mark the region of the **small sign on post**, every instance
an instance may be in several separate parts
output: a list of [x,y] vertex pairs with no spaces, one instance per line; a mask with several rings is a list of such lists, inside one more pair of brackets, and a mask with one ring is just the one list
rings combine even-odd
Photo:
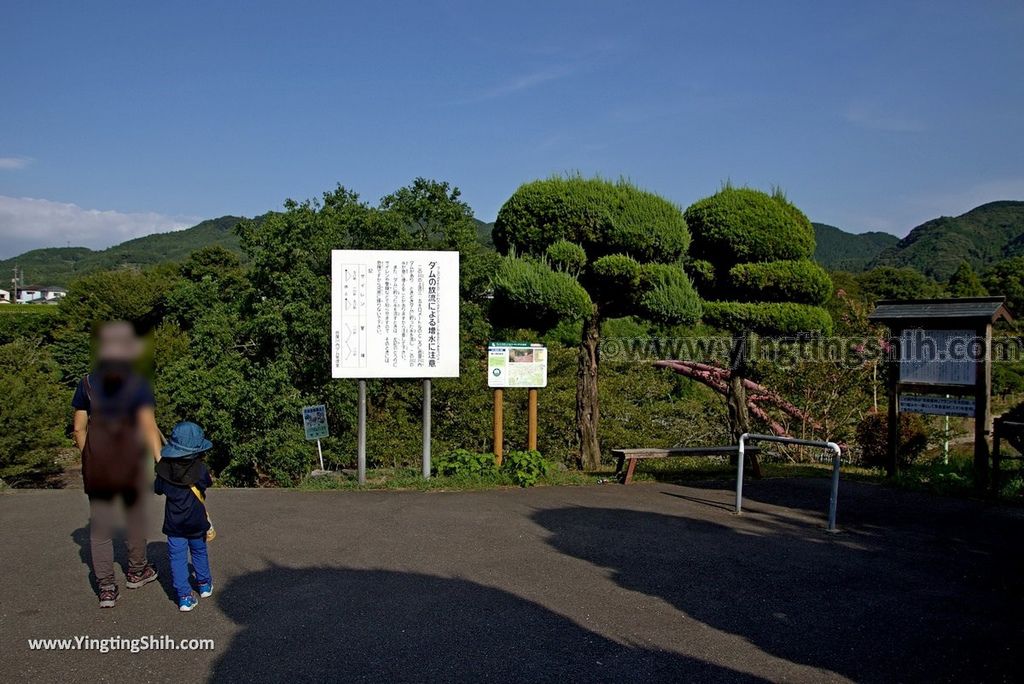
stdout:
[[501,466],[503,447],[503,388],[529,388],[528,408],[528,450],[536,450],[538,426],[537,416],[538,400],[537,390],[547,385],[547,349],[544,345],[522,342],[490,342],[488,348],[488,386],[494,389],[495,400],[494,421],[494,451],[498,465]]
[[326,405],[314,405],[305,407],[302,410],[304,428],[306,440],[312,441],[316,441],[321,470],[325,470],[320,440],[329,436],[329,432],[327,420]]

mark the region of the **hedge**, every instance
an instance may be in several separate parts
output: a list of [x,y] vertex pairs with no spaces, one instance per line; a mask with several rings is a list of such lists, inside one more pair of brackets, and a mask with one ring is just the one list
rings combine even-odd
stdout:
[[729,270],[729,283],[732,290],[738,297],[770,302],[791,302],[820,305],[828,300],[832,292],[832,282],[827,272],[812,261],[805,259],[739,264]]
[[818,333],[829,334],[832,330],[832,319],[825,309],[815,306],[786,302],[745,302],[705,301],[703,304],[704,322],[714,327],[732,331],[750,331],[763,335],[793,335],[801,333]]

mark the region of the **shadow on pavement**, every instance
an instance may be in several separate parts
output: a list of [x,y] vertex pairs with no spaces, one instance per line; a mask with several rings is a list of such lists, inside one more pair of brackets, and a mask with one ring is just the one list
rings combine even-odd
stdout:
[[212,671],[211,681],[275,682],[280,681],[581,681],[762,681],[746,675],[672,653],[627,646],[607,639],[539,605],[506,592],[461,579],[379,570],[276,567],[233,578],[217,597],[219,607],[242,628]]
[[[168,599],[177,605],[176,593],[173,588],[168,555],[167,545],[165,541],[147,541],[147,558],[150,564],[154,566],[158,573],[158,581]],[[97,593],[99,589],[96,576],[92,573],[89,528],[87,524],[71,532],[72,540],[79,546],[79,557],[82,563],[89,568],[89,582],[93,591]],[[113,539],[114,557],[115,566],[121,566],[121,577],[118,582],[124,590],[122,579],[128,570],[128,561],[126,545],[122,534],[118,533]]]
[[[1003,557],[961,543],[954,554],[947,543],[912,533],[905,538],[871,538],[868,545],[854,533],[832,537],[809,525],[768,519],[736,527],[700,519],[623,509],[575,507],[537,511],[531,518],[550,533],[549,543],[560,552],[611,570],[613,580],[624,588],[661,598],[695,620],[742,637],[760,649],[788,661],[831,671],[858,681],[1002,681],[1020,666],[1009,647],[1021,638],[1021,596],[1000,583],[999,562],[1021,569],[1021,554]],[[719,514],[705,505],[698,508],[711,517]]]

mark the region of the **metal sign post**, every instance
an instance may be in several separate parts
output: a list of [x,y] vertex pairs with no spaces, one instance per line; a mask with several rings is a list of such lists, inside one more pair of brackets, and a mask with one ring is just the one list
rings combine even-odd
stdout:
[[358,405],[357,412],[358,416],[357,433],[357,476],[359,485],[364,485],[366,482],[366,381],[361,378],[358,382]]
[[429,479],[431,470],[431,379],[423,379],[423,398],[422,421],[423,438],[422,457],[422,474],[425,479]]

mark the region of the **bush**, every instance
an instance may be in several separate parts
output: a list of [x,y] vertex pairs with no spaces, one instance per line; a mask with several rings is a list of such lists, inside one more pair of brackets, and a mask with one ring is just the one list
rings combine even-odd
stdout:
[[580,245],[564,240],[559,240],[548,247],[545,253],[548,260],[555,268],[575,275],[579,273],[587,263],[586,251]]
[[491,453],[477,453],[464,449],[457,449],[446,454],[435,461],[435,473],[440,476],[463,476],[468,475],[473,476],[496,472],[495,454]]
[[494,277],[495,301],[496,307],[491,310],[498,311],[510,319],[526,315],[544,324],[553,324],[564,319],[579,319],[588,316],[593,306],[590,297],[584,288],[569,274],[552,270],[546,263],[529,258],[508,257],[504,259]]
[[48,351],[35,342],[20,340],[0,347],[0,385],[3,389],[3,397],[0,403],[0,477],[10,482],[12,478],[36,479],[57,470],[54,464],[55,449],[69,444],[64,434],[68,421],[70,395],[59,383],[59,371]]
[[832,294],[832,282],[827,272],[809,259],[737,264],[729,272],[730,286],[735,293],[742,293],[739,298],[747,298],[769,302],[792,302],[817,305],[825,303]]
[[[888,462],[887,448],[888,416],[881,413],[869,413],[859,423],[856,430],[856,440],[861,449],[861,459],[864,465],[871,467],[886,467]],[[910,465],[916,461],[927,447],[928,439],[925,422],[920,415],[903,413],[900,417],[898,464],[902,467]]]
[[692,253],[695,258],[709,261],[715,264],[728,264],[785,260],[808,259],[813,255],[815,244],[814,230],[808,218],[779,193],[771,195],[753,189],[726,187],[719,192],[695,203],[685,211],[685,219],[693,235]]
[[692,324],[700,319],[702,312],[701,301],[690,280],[680,266],[674,265],[652,263],[645,264],[641,272],[639,303],[640,307],[647,318],[656,323],[679,324]]
[[832,319],[825,309],[815,306],[785,302],[760,303],[707,301],[703,303],[704,321],[710,325],[721,329],[750,331],[765,335],[795,335],[801,333],[816,333],[829,334],[832,329]]
[[551,464],[543,458],[538,451],[510,451],[504,457],[501,470],[509,475],[514,483],[522,487],[527,487],[535,485],[539,479],[543,478],[550,472]]
[[494,243],[503,254],[515,249],[538,256],[544,254],[549,245],[563,240],[581,245],[590,256],[623,253],[642,261],[674,262],[686,254],[690,241],[690,232],[678,208],[670,202],[654,194],[639,189],[625,181],[613,182],[575,177],[558,177],[530,182],[520,186],[499,212],[493,232]]

